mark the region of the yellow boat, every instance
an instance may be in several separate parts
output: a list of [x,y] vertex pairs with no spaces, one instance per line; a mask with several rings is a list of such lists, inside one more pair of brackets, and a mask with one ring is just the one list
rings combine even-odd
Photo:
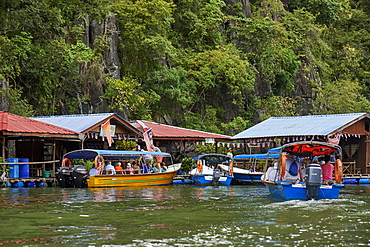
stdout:
[[110,175],[97,175],[91,176],[87,179],[87,183],[89,188],[105,187],[128,187],[145,186],[164,185],[171,184],[176,173],[180,168],[182,164],[176,164],[168,167],[174,170],[165,172],[158,173],[154,173],[132,174],[124,175],[120,174]]
[[[135,151],[107,150],[84,149],[70,152],[64,155],[63,160],[62,167],[57,171],[56,176],[61,187],[87,187],[91,188],[112,187],[127,187],[150,186],[166,185],[171,184],[176,173],[181,167],[181,164],[174,164],[167,166],[167,171],[163,172],[151,173],[118,174],[113,174],[105,175],[103,171],[106,162],[115,162],[127,160],[143,160],[144,155],[155,156],[161,156],[170,158],[172,164],[172,157],[169,153],[159,152]],[[90,175],[89,172],[81,165],[79,165],[72,167],[71,159],[87,160],[94,161],[97,175]]]

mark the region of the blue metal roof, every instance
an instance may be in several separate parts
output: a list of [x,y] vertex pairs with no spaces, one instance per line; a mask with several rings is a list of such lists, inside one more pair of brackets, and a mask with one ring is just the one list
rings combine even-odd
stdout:
[[172,156],[168,153],[158,152],[138,151],[134,151],[114,150],[107,150],[87,149],[84,149],[80,150],[76,150],[65,154],[63,158],[76,159],[82,159],[91,160],[95,158],[95,157],[99,155],[103,156],[103,158],[108,160],[115,159],[136,159],[140,157],[142,157],[146,155],[159,156],[165,156],[170,157]]
[[101,113],[99,114],[91,114],[69,115],[62,115],[50,116],[32,117],[31,119],[37,120],[43,122],[78,132],[82,132],[102,121],[112,116],[112,115],[119,116],[113,113]]
[[247,129],[240,133],[232,137],[232,139],[242,139],[266,137],[300,136],[307,135],[320,135],[325,136],[337,133],[352,124],[364,118],[370,116],[366,113],[350,113],[348,114],[317,115],[285,117],[272,117]]

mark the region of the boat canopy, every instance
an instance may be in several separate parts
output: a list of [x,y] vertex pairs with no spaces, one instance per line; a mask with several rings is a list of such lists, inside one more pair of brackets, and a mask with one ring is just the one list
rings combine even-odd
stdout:
[[229,161],[233,159],[229,156],[221,154],[203,154],[205,155],[200,155],[192,159],[197,160],[199,159],[204,160],[209,163],[216,163],[231,162]]
[[270,154],[267,153],[263,154],[243,154],[237,155],[233,158],[236,160],[237,159],[263,159],[278,158],[279,156],[279,154],[278,153],[274,154],[276,153]]
[[284,145],[280,147],[269,149],[268,154],[278,154],[282,152],[284,152],[298,156],[305,157],[321,156],[326,155],[330,155],[332,154],[341,156],[341,147],[337,145],[324,142],[312,141],[306,142],[308,141],[301,141],[303,142],[299,142],[289,143]]
[[124,159],[136,159],[144,156],[145,155],[160,156],[171,157],[171,154],[162,152],[137,151],[133,151],[113,150],[106,150],[88,149],[85,149],[81,150],[76,150],[65,154],[63,158],[76,159],[80,159],[91,160],[95,158],[97,156],[103,156],[105,160]]

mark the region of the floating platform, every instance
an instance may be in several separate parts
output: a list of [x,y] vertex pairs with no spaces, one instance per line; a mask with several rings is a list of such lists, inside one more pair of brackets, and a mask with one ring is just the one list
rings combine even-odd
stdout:
[[194,183],[191,177],[191,175],[175,175],[174,179],[173,180],[173,184],[192,184]]
[[5,180],[0,180],[0,187],[49,187],[56,186],[58,181],[54,178],[47,178],[41,177],[43,178],[9,178]]
[[370,184],[370,175],[368,174],[363,175],[361,174],[358,174],[354,175],[343,175],[343,176],[342,180],[344,184]]

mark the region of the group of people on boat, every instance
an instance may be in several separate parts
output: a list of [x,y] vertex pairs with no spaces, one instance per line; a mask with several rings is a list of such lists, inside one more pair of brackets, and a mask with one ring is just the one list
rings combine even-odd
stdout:
[[[306,173],[306,167],[310,164],[307,164],[309,160],[301,159],[291,154],[287,154],[285,161],[283,158],[283,163],[280,159],[281,164],[280,165],[280,170],[278,161],[273,162],[272,166],[269,167],[266,173],[266,179],[269,181],[276,181],[281,180],[292,181],[296,181],[297,183],[301,181],[305,181]],[[315,156],[310,163],[311,164],[319,164],[321,168],[322,172],[322,184],[333,184],[333,179],[334,165],[330,161],[330,157],[331,156],[327,155],[320,159],[318,159]],[[279,171],[282,170],[281,174]]]
[[[132,163],[125,161],[121,162],[117,162],[113,166],[111,162],[109,162],[107,164],[103,169],[102,175],[129,174],[133,174],[152,173],[166,172],[167,171],[167,167],[165,163],[164,162],[158,163],[156,165],[143,163],[139,165],[136,161],[132,161]],[[94,167],[89,170],[89,175],[97,175],[97,169],[98,168]]]
[[[146,154],[136,160],[115,161],[113,166],[111,161],[108,161],[106,165],[104,166],[101,175],[130,174],[156,173],[164,172],[168,171],[167,170],[167,166],[163,161],[163,156],[158,156],[154,158],[151,154]],[[89,170],[89,175],[98,175],[97,163],[95,160],[94,167]],[[152,145],[151,147],[154,152],[162,152],[159,148]],[[132,151],[145,151],[147,150],[141,149],[138,144]]]

